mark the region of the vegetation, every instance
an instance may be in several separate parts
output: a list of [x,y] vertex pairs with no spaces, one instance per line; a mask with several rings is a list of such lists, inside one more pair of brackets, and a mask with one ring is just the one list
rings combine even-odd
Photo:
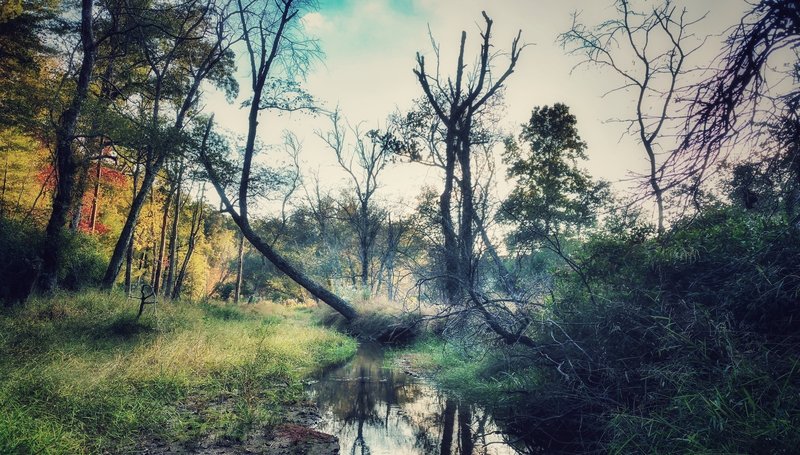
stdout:
[[530,350],[491,341],[476,345],[474,339],[445,331],[444,338],[427,339],[410,347],[411,367],[428,371],[446,388],[507,413],[520,431],[551,450],[600,450],[615,453],[791,453],[800,441],[794,429],[800,420],[796,292],[799,284],[793,275],[797,233],[786,224],[723,207],[694,220],[690,226],[679,226],[660,239],[647,239],[639,232],[594,235],[577,253],[594,286],[596,305],[584,298],[582,279],[572,272],[564,272],[556,305],[549,305],[533,338],[542,345],[543,357]]
[[[419,52],[409,74],[419,91],[408,109],[391,114],[383,127],[368,129],[327,108],[305,89],[304,79],[323,54],[307,27],[317,2],[302,0],[240,2],[224,0],[60,1],[10,0],[0,6],[0,384],[0,452],[114,453],[151,443],[199,444],[208,438],[242,440],[253,427],[269,427],[301,393],[302,378],[353,353],[352,339],[309,323],[312,319],[360,338],[391,342],[416,340],[404,358],[456,394],[489,407],[536,450],[608,453],[792,453],[800,443],[800,299],[800,57],[800,10],[795,2],[757,0],[728,34],[713,64],[694,61],[713,40],[696,36],[704,16],[687,2],[616,0],[594,26],[577,17],[558,40],[567,53],[616,77],[608,95],[626,97],[633,108],[616,116],[641,149],[644,166],[630,166],[636,188],[604,181],[591,173],[580,119],[563,103],[533,106],[526,123],[504,131],[506,93],[528,55],[521,30],[502,48],[491,14],[484,12],[476,33],[461,32],[452,43],[432,41],[430,53]],[[346,183],[335,189],[303,163],[303,139],[287,131],[281,144],[263,143],[269,116],[287,112],[328,115],[331,129],[315,135]],[[439,184],[409,190],[413,208],[388,202],[382,187],[388,168],[424,164]],[[207,103],[212,86],[231,101],[239,96],[247,119],[238,131],[224,131]],[[159,314],[137,318],[133,301],[119,296],[120,287],[129,298],[152,291],[160,299]],[[242,307],[206,303],[213,299],[242,303]]]
[[310,324],[310,311],[269,304],[239,308],[211,303],[196,305],[181,303],[159,305],[156,315],[149,309],[140,321],[135,320],[137,302],[101,293],[86,292],[30,301],[25,307],[1,315],[2,336],[0,340],[0,395],[4,404],[0,414],[0,451],[4,453],[122,453],[164,442],[191,445],[206,440],[241,440],[252,430],[280,423],[288,405],[303,399],[303,380],[318,369],[346,360],[356,351],[353,339]]

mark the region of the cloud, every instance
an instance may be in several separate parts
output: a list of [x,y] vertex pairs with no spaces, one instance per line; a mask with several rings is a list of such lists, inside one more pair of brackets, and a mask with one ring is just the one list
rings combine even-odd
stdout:
[[322,13],[314,11],[316,12],[311,12],[305,15],[300,19],[303,26],[309,33],[316,34],[324,33],[333,30],[333,25]]

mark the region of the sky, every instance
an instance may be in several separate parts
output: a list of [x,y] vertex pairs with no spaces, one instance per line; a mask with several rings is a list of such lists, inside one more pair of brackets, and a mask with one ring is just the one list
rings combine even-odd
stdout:
[[[505,121],[500,125],[511,134],[518,134],[521,124],[527,121],[534,106],[565,102],[577,118],[579,134],[588,144],[589,161],[585,166],[594,176],[612,181],[622,190],[630,186],[630,172],[645,171],[647,164],[643,151],[621,124],[610,120],[629,116],[633,108],[633,93],[621,91],[602,96],[620,85],[619,76],[587,66],[575,67],[582,59],[567,53],[556,41],[559,34],[569,29],[576,11],[582,23],[592,26],[616,15],[612,0],[320,0],[319,9],[300,18],[307,32],[318,39],[325,55],[307,76],[303,86],[329,109],[337,107],[352,124],[361,124],[367,129],[385,125],[387,116],[397,110],[404,111],[422,92],[413,72],[417,51],[427,56],[427,61],[433,61],[429,30],[442,49],[442,73],[453,71],[460,32],[467,31],[467,55],[477,56],[483,10],[493,19],[493,44],[496,50],[508,50],[515,33],[522,30],[522,41],[529,45],[523,51],[515,72],[507,81]],[[325,119],[302,114],[268,114],[261,122],[259,133],[265,143],[278,143],[284,129],[292,130],[303,142],[302,160],[306,169],[318,172],[324,185],[331,188],[344,185],[344,175],[337,169],[333,154],[314,133],[328,127]],[[678,5],[686,5],[690,19],[708,15],[694,31],[699,35],[711,35],[703,51],[695,55],[691,65],[707,66],[719,52],[720,36],[739,21],[748,7],[744,0],[688,0]],[[410,203],[423,185],[438,186],[440,179],[436,170],[418,165],[398,164],[387,168],[382,177],[381,195],[386,199]],[[209,103],[222,127],[243,134],[247,113],[214,94]],[[242,81],[242,98],[247,96],[247,81]],[[507,60],[500,57],[497,65],[502,68]],[[501,182],[500,191],[507,191],[508,185]],[[240,60],[239,68],[244,70],[247,62]],[[273,156],[269,162],[281,161]]]

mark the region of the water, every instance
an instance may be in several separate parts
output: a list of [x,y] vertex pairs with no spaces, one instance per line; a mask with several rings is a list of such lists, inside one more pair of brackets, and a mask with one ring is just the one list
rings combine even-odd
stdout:
[[523,453],[510,445],[511,437],[503,433],[486,410],[468,403],[461,403],[436,390],[431,384],[397,369],[384,367],[383,351],[378,344],[362,344],[353,360],[342,366],[325,374],[320,380],[310,386],[311,396],[321,410],[322,420],[318,430],[338,436],[342,455],[426,455],[430,454],[453,455],[513,455]]

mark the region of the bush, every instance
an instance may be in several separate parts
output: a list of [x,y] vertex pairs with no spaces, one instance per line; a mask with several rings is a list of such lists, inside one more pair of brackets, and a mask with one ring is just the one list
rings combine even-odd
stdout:
[[[41,263],[40,259],[43,237],[43,232],[37,227],[31,224],[24,224],[18,221],[5,219],[0,221],[0,285],[0,299],[8,305],[15,303],[27,297],[39,274]],[[109,259],[101,253],[102,249],[96,237],[83,233],[66,232],[62,240],[63,259],[58,272],[59,285],[65,289],[75,291],[98,285]]]
[[561,365],[557,374],[545,362],[540,364],[551,371],[547,385],[530,393],[531,407],[553,406],[553,399],[560,395],[561,406],[579,410],[560,419],[596,429],[589,439],[604,439],[602,448],[620,453],[641,452],[664,453],[677,452],[790,453],[800,442],[800,436],[790,430],[800,423],[800,384],[795,370],[800,324],[800,272],[800,244],[797,230],[782,221],[722,207],[675,226],[670,232],[658,239],[613,232],[592,238],[581,251],[580,262],[595,294],[594,303],[582,297],[586,293],[577,277],[568,274],[562,282],[561,296],[552,307],[552,321],[543,325],[539,340],[543,343],[558,341]]
[[42,232],[29,224],[27,225],[13,220],[3,219],[0,222],[0,301],[4,301],[8,305],[15,303],[27,297],[38,274],[38,256],[41,248]]
[[63,261],[59,270],[59,281],[64,289],[76,291],[90,287],[97,286],[102,278],[109,260],[102,252],[102,247],[96,237],[83,233],[66,233],[64,240],[64,252]]
[[[797,229],[781,220],[721,207],[676,225],[671,231],[655,239],[646,228],[636,227],[603,232],[588,239],[575,253],[583,278],[570,269],[551,267],[553,290],[543,301],[545,308],[525,316],[531,322],[526,332],[539,348],[502,345],[479,317],[471,320],[460,313],[456,332],[444,330],[449,345],[429,354],[427,362],[439,368],[434,377],[444,386],[493,407],[493,413],[546,453],[795,453],[800,443],[800,369],[800,299],[800,240]],[[475,335],[485,334],[481,344],[476,345]],[[582,280],[588,282],[593,298]]]

